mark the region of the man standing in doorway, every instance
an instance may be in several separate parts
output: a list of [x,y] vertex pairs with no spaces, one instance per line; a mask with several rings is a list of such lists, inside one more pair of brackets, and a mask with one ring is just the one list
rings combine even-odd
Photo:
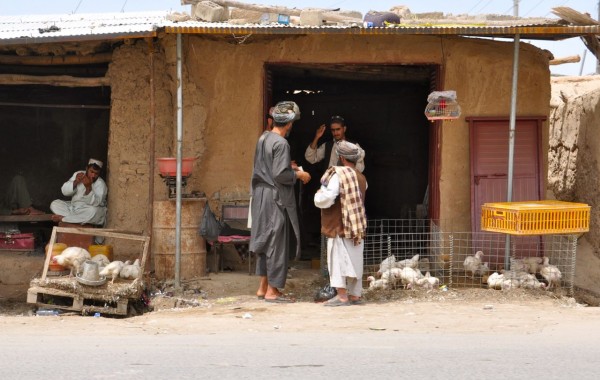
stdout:
[[[346,140],[346,133],[347,127],[344,118],[340,116],[332,116],[330,123],[330,129],[334,140],[318,145],[319,141],[324,134],[327,126],[324,124],[319,127],[316,132],[313,140],[306,150],[305,154],[305,158],[309,163],[314,164],[325,160],[327,166],[323,168],[323,171],[329,167],[333,166],[340,165],[338,156],[333,147],[336,142]],[[365,151],[357,144],[355,144],[360,151],[360,156],[355,165],[357,170],[362,173],[365,167],[364,163]]]
[[61,188],[62,194],[71,197],[71,201],[55,200],[51,203],[50,208],[54,214],[52,218],[53,222],[62,222],[84,224],[104,225],[107,211],[106,205],[107,187],[104,181],[100,176],[103,165],[101,161],[91,158],[89,161],[85,171],[77,171],[72,176]]
[[257,255],[256,272],[261,278],[257,294],[258,298],[264,298],[265,302],[287,303],[296,301],[283,295],[279,289],[284,288],[286,283],[289,257],[289,224],[293,229],[297,240],[296,259],[300,254],[300,238],[294,191],[297,178],[306,184],[310,179],[310,175],[291,164],[290,148],[286,139],[292,128],[293,122],[300,118],[300,111],[296,103],[289,101],[278,102],[272,111],[273,121],[273,131],[265,131],[259,139],[256,146],[251,184],[252,191],[251,210],[252,226],[249,250]]
[[364,239],[366,232],[366,218],[364,202],[367,185],[366,177],[355,168],[361,150],[357,145],[344,141],[336,142],[336,152],[343,166],[332,166],[325,173],[321,179],[321,188],[315,195],[314,199],[315,205],[321,209],[321,233],[327,237],[327,260],[331,286],[336,288],[337,296],[326,302],[324,306],[347,306],[361,303],[363,266],[363,259]]

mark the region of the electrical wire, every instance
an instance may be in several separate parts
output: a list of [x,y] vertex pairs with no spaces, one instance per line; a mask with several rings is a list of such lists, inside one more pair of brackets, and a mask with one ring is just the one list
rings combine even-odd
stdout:
[[528,15],[535,10],[538,6],[542,4],[545,0],[540,0],[537,4],[522,16],[523,17],[527,16]]
[[469,14],[475,9],[475,8],[479,6],[479,4],[483,2],[485,0],[480,0],[466,13]]
[[79,0],[79,1],[76,7],[73,11],[72,14],[75,14],[79,8],[83,1],[84,0]]
[[478,10],[478,13],[480,13],[491,4],[493,0],[489,0],[483,7]]
[[[563,4],[557,5],[560,7],[564,6],[572,0],[567,0],[562,3]],[[552,11],[550,11],[543,17],[545,18],[552,14]]]

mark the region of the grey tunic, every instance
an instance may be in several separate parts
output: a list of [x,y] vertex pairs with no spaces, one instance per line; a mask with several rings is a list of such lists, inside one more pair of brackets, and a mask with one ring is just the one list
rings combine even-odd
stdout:
[[289,256],[289,234],[287,230],[288,220],[292,226],[297,240],[296,253],[296,258],[299,258],[300,252],[299,225],[296,210],[294,187],[296,176],[291,167],[290,148],[286,139],[272,132],[265,131],[257,142],[254,161],[254,167],[251,181],[252,193],[252,203],[251,208],[252,220],[251,237],[249,250],[257,254],[257,275],[267,276],[270,285],[279,288],[284,288],[287,276],[287,264]]

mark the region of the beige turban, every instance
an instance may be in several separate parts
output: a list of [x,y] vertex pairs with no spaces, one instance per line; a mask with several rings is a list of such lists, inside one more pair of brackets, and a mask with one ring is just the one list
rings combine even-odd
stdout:
[[359,145],[355,144],[343,140],[336,143],[336,152],[338,156],[343,157],[348,160],[355,163],[364,156],[364,152]]

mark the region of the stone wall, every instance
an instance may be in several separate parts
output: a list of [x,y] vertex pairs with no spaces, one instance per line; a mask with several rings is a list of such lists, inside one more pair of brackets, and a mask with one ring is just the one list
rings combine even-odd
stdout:
[[[600,190],[598,184],[600,176],[600,132],[597,127],[600,123],[600,77],[591,77],[553,78],[552,83],[552,95],[550,119],[550,131],[548,161],[549,165],[548,174],[548,188],[557,199],[568,201],[587,203],[592,207],[590,231],[597,231],[600,227],[600,215],[597,211],[600,201]],[[595,233],[589,233],[584,236],[590,243],[595,255],[599,257],[600,237]]]

